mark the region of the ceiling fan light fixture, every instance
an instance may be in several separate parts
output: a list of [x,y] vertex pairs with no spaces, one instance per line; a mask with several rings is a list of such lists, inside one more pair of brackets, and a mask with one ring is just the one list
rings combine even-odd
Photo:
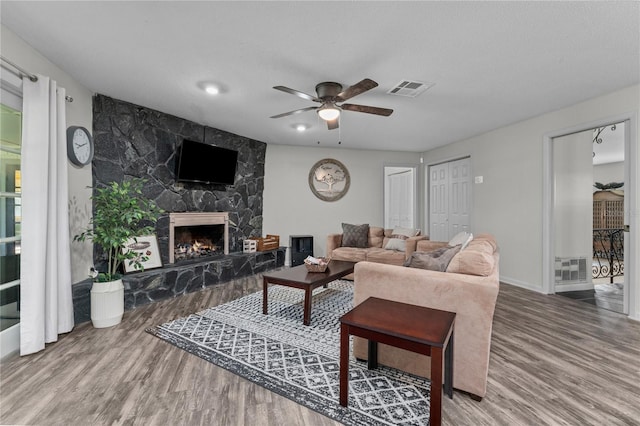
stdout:
[[340,110],[334,105],[323,105],[322,107],[318,109],[318,114],[323,120],[327,121],[331,121],[339,117],[340,113]]

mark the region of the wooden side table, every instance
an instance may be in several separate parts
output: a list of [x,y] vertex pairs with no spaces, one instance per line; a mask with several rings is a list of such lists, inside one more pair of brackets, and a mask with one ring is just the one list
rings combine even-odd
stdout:
[[453,399],[453,338],[455,313],[371,297],[341,317],[340,370],[340,404],[346,407],[348,403],[348,375],[350,347],[349,342],[349,335],[361,337],[369,340],[368,369],[377,368],[377,346],[378,342],[422,354],[431,356],[430,425],[441,425],[442,384],[443,374],[442,368],[444,351],[444,390],[449,397]]

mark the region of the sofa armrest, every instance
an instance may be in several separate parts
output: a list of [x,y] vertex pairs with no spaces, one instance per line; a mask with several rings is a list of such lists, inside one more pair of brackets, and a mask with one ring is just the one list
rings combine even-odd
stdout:
[[405,255],[405,259],[409,259],[411,256],[416,250],[417,245],[418,241],[425,240],[429,239],[428,238],[427,236],[416,236],[412,237],[409,237],[406,241]]
[[342,242],[342,235],[344,234],[339,233],[341,234],[329,234],[327,238],[326,249],[325,255],[328,257],[331,257],[333,250],[341,246]]
[[416,246],[415,251],[429,252],[440,248],[443,247],[447,246],[448,242],[438,241],[432,241],[427,239],[423,239],[416,243]]

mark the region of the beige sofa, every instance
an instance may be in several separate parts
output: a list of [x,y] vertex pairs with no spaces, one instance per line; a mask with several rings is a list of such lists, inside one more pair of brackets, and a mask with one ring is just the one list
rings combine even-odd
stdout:
[[[499,251],[495,239],[487,233],[473,239],[466,248],[456,254],[451,260],[445,272],[421,269],[362,261],[355,266],[354,307],[370,297],[375,297],[454,312],[457,314],[454,329],[454,388],[470,393],[474,399],[481,399],[486,393],[493,317],[499,288]],[[425,377],[430,377],[430,357],[379,344],[378,360],[382,364]],[[367,359],[367,340],[355,337],[354,354],[359,359]],[[417,242],[416,251],[431,251],[448,243],[423,240]]]
[[[369,226],[368,248],[346,247],[342,247],[342,233],[329,234],[327,238],[326,251],[326,256],[334,260],[340,260],[358,262],[365,261],[395,265],[403,265],[404,263],[416,249],[417,242],[429,238],[425,236],[420,236],[410,237],[405,240],[406,246],[404,251],[391,250],[385,249],[394,229]],[[353,273],[345,277],[347,279],[353,279]]]

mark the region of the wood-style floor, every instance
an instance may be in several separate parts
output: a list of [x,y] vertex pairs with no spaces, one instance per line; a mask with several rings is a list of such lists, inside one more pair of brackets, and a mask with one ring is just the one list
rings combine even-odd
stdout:
[[[93,329],[90,323],[82,324],[40,353],[25,357],[12,357],[1,364],[0,424],[47,425],[334,425],[338,423],[149,335],[145,328],[237,298],[260,289],[260,277],[254,277],[128,311],[120,325],[107,329]],[[452,425],[640,425],[640,325],[622,315],[559,296],[548,296],[502,284],[495,314],[487,396],[480,403],[456,391],[453,400],[443,398],[443,424]]]

